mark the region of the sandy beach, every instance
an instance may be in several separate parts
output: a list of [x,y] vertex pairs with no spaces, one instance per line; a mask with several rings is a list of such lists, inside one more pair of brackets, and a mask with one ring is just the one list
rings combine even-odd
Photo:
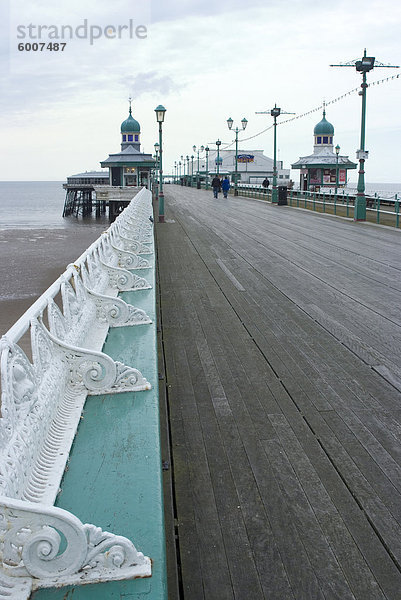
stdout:
[[89,245],[99,237],[106,226],[99,224],[81,226],[65,229],[36,229],[4,230],[0,231],[0,335],[4,334],[42,293],[49,287],[65,269],[68,264],[76,260]]

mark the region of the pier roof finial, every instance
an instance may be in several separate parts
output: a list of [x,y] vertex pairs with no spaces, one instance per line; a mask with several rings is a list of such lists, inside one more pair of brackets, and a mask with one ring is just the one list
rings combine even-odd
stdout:
[[130,133],[140,133],[140,124],[133,118],[132,113],[132,99],[133,98],[129,97],[129,115],[127,119],[121,124],[121,132],[122,134],[127,132]]
[[323,104],[323,117],[321,121],[315,126],[314,131],[314,136],[319,135],[330,136],[334,135],[334,129],[333,125],[326,120],[326,103],[324,99]]

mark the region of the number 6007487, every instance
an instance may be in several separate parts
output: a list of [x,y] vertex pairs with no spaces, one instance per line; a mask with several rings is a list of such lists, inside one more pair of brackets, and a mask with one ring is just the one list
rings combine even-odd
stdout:
[[18,43],[18,51],[35,51],[33,52],[41,51],[39,52],[46,51],[53,51],[57,52],[59,51],[63,52],[67,44],[63,42],[64,43],[52,42],[47,42],[49,43],[44,42],[36,43],[38,42],[31,43],[28,42],[24,43]]

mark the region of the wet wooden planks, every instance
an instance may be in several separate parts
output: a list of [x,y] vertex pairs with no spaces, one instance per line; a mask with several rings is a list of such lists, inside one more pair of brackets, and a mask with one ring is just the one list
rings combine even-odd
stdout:
[[[401,331],[396,313],[388,308],[399,298],[401,243],[400,233],[237,198],[213,201],[209,193],[174,186],[166,191],[167,224],[157,226],[161,320],[171,441],[181,592],[183,599],[317,599],[321,598],[394,599],[401,597],[401,393],[371,367],[382,363],[394,374],[400,366]],[[376,259],[365,253],[374,243]]]

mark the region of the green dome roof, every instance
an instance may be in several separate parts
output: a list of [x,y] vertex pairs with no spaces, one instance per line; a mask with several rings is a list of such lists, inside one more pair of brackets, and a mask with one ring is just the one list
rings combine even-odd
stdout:
[[131,106],[129,110],[129,115],[127,119],[121,123],[121,132],[140,132],[140,124],[132,117]]
[[315,126],[314,131],[314,135],[334,135],[334,129],[333,125],[326,120],[325,115],[325,111],[323,111],[323,119]]

